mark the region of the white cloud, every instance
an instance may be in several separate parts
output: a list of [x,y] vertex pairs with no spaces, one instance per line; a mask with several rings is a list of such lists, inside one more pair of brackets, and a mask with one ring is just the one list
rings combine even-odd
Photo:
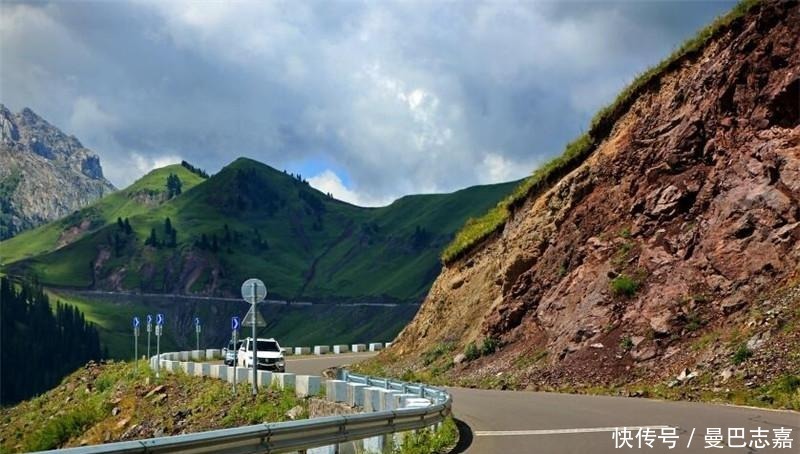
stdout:
[[483,169],[481,183],[488,184],[502,182],[511,180],[514,172],[514,166],[510,161],[499,154],[493,153],[489,153],[484,156],[482,163],[483,165]]
[[145,174],[155,169],[167,166],[167,165],[180,163],[183,159],[177,155],[149,156],[144,156],[135,152],[131,154],[131,159],[134,164],[141,174]]
[[358,206],[369,207],[386,206],[393,200],[386,198],[377,198],[354,191],[346,187],[339,176],[329,168],[317,175],[308,178],[309,184],[313,187],[325,193],[331,193],[335,198]]
[[473,184],[520,177],[532,171],[531,165],[555,154],[583,128],[595,109],[612,98],[621,82],[653,63],[728,5],[721,2],[548,2],[410,2],[180,1],[137,0],[114,2],[3,3],[0,19],[1,100],[15,110],[28,106],[99,154],[107,176],[121,188],[157,165],[182,158],[214,172],[242,153],[278,168],[317,157],[347,169],[347,186],[333,172],[316,175],[317,181],[345,200],[373,206],[407,193],[453,190]]

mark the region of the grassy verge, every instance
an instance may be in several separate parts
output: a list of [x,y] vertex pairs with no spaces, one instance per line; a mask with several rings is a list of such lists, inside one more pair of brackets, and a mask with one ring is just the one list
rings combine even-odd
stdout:
[[0,452],[23,452],[116,441],[139,439],[285,420],[287,411],[297,406],[302,407],[301,418],[308,414],[305,401],[295,396],[293,390],[262,389],[253,401],[248,384],[242,384],[234,396],[230,384],[216,379],[189,376],[182,373],[165,374],[158,381],[142,361],[136,372],[132,363],[115,362],[107,364],[87,366],[69,376],[57,387],[40,396],[13,407],[0,409]]
[[592,119],[589,131],[567,145],[562,155],[555,158],[538,169],[515,189],[513,193],[479,218],[470,218],[443,252],[441,258],[444,264],[450,264],[467,254],[478,244],[503,228],[514,209],[522,205],[525,200],[544,192],[586,160],[596,147],[611,131],[614,124],[629,108],[638,97],[651,87],[657,86],[658,81],[663,74],[677,66],[680,61],[695,55],[714,37],[726,30],[729,25],[743,16],[753,7],[758,4],[760,0],[743,0],[731,11],[718,19],[685,42],[668,57],[635,78],[632,83],[622,90],[613,102],[599,111]]
[[402,443],[394,445],[391,452],[395,454],[420,454],[447,453],[457,444],[458,438],[458,429],[452,417],[447,417],[439,428],[429,428],[409,433],[404,437]]

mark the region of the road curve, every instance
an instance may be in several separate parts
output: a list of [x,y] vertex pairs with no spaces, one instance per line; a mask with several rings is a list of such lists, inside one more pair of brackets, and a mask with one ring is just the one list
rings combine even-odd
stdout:
[[[648,399],[533,392],[519,392],[454,388],[448,388],[454,398],[453,415],[468,428],[462,432],[463,451],[472,454],[513,453],[616,453],[630,451],[661,453],[699,453],[728,452],[755,453],[768,452],[800,454],[800,412],[773,411],[721,405],[685,402],[671,402]],[[765,449],[756,447],[707,449],[705,439],[708,428],[720,428],[723,435],[723,446],[728,441],[728,429],[744,429],[746,445],[755,440],[752,430],[767,429],[770,448]],[[317,374],[329,367],[350,364],[375,354],[328,355],[316,357],[287,358],[287,371],[304,374]],[[645,427],[654,433],[653,448],[644,445],[639,449],[635,430],[631,431],[633,448],[616,448],[612,435],[616,427]],[[774,449],[772,445],[775,437],[773,429],[791,428],[792,448]],[[659,436],[669,434],[673,427],[677,436],[673,450]],[[734,439],[733,444],[741,443],[738,439]]]

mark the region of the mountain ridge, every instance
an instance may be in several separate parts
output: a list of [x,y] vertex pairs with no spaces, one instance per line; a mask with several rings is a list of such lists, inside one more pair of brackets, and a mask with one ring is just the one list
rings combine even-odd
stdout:
[[[439,267],[437,254],[461,223],[485,209],[504,195],[516,182],[469,187],[449,194],[407,195],[384,207],[363,208],[335,199],[319,191],[300,178],[249,158],[238,158],[205,180],[179,164],[153,171],[135,183],[66,218],[31,231],[20,238],[4,242],[3,267],[13,275],[36,274],[45,284],[70,287],[204,295],[231,296],[238,293],[236,279],[259,270],[273,279],[272,289],[279,298],[341,301],[355,298],[361,301],[419,302]],[[165,199],[167,178],[173,173],[184,183],[184,189],[176,196]],[[172,230],[177,231],[175,245],[166,245],[164,222],[169,218]],[[123,219],[132,226],[126,236],[119,233],[116,218]],[[154,233],[156,246],[143,244]],[[90,274],[86,264],[91,262],[96,270]],[[70,238],[65,239],[65,232],[74,232]]]

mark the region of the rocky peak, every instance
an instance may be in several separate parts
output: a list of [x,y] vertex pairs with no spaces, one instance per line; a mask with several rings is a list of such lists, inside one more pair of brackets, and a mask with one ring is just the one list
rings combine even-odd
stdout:
[[25,229],[56,219],[84,206],[115,189],[104,177],[99,157],[85,147],[74,137],[66,134],[26,107],[16,115],[0,103],[0,186],[2,190],[0,202],[0,239],[5,239]]

